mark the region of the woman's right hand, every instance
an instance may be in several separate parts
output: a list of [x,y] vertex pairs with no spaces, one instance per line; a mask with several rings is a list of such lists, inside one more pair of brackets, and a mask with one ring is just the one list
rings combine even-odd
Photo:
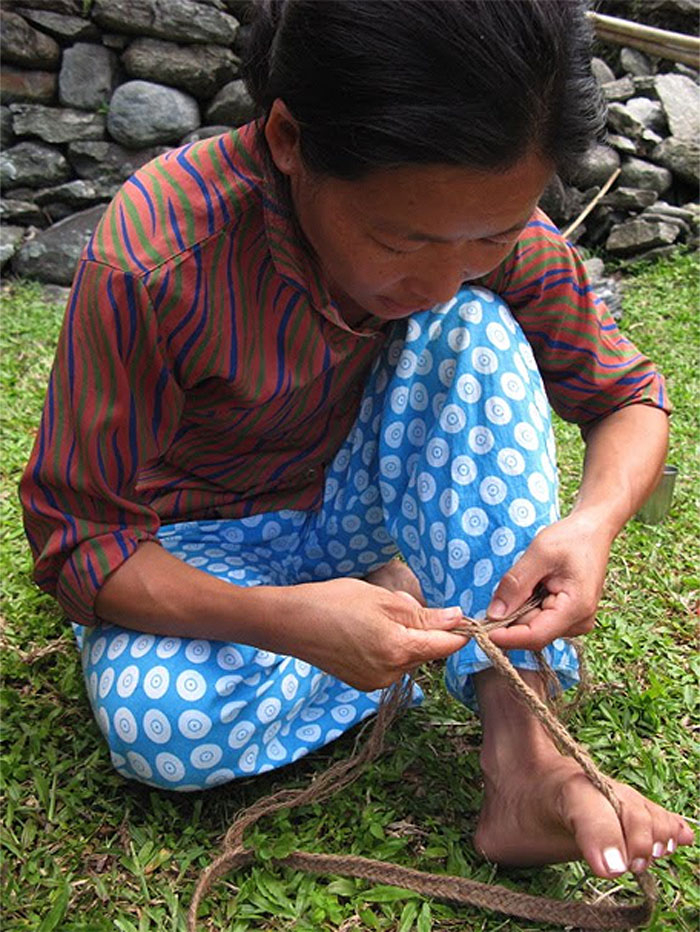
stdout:
[[285,651],[309,662],[359,690],[368,691],[388,686],[424,662],[446,657],[465,645],[467,637],[449,631],[462,620],[462,611],[457,607],[438,609],[424,607],[412,596],[405,592],[392,592],[359,579],[341,578],[328,581],[295,585],[287,590],[290,626],[285,637]]

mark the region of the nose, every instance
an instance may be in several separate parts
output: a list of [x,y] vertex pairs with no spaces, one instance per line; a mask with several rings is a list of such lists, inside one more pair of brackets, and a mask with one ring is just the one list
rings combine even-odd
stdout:
[[425,304],[435,304],[447,302],[455,295],[464,282],[480,277],[495,268],[503,257],[492,245],[483,245],[476,240],[465,243],[455,244],[434,244],[434,248],[427,250],[405,284],[410,291],[425,298]]

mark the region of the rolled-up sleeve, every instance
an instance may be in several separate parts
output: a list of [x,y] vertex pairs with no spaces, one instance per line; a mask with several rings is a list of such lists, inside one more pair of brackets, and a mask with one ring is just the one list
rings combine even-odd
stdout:
[[160,525],[155,511],[139,498],[136,487],[140,467],[168,448],[182,409],[182,394],[161,351],[157,320],[145,288],[139,277],[84,258],[78,268],[61,333],[34,448],[20,485],[25,527],[35,560],[34,578],[40,587],[55,596],[70,619],[85,624],[95,624],[94,601],[100,588],[109,575],[131,555],[142,541],[153,539]]
[[508,257],[494,272],[480,280],[480,284],[498,293],[509,306],[531,344],[552,405],[561,417],[585,427],[616,410],[632,404],[645,404],[671,412],[664,379],[652,362],[621,333],[604,302],[595,295],[580,257],[545,214],[538,209]]

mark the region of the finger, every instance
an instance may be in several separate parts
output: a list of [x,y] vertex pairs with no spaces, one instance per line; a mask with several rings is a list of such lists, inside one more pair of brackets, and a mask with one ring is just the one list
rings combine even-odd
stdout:
[[442,659],[448,656],[463,647],[468,640],[468,636],[435,629],[426,630],[407,628],[406,633],[406,646],[410,654],[410,666],[433,660]]
[[442,608],[425,608],[419,605],[419,610],[411,619],[407,619],[404,623],[409,628],[428,630],[448,630],[462,623],[463,617],[463,611],[457,606]]
[[571,620],[566,614],[556,610],[545,610],[527,614],[531,620],[526,623],[520,623],[494,630],[489,635],[490,639],[499,647],[506,650],[519,649],[540,650],[557,638],[567,636],[571,626]]
[[529,549],[503,577],[497,587],[487,610],[487,617],[494,619],[502,618],[519,608],[529,598],[536,587],[542,580],[548,569]]

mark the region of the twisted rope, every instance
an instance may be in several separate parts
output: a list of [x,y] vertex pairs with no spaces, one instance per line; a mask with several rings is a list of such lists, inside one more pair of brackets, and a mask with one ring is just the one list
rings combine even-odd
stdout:
[[[656,898],[654,881],[647,871],[634,875],[642,893],[642,902],[630,905],[589,904],[584,902],[568,902],[516,892],[501,886],[482,883],[461,877],[425,872],[355,855],[338,855],[296,851],[287,856],[273,859],[278,864],[304,872],[355,877],[375,883],[389,884],[455,903],[489,909],[526,919],[599,930],[634,928],[647,923],[652,914]],[[303,788],[282,790],[262,798],[238,814],[225,835],[222,853],[200,874],[188,912],[188,932],[196,932],[198,907],[213,883],[229,871],[245,867],[256,859],[255,851],[244,845],[244,833],[263,817],[281,809],[292,808],[327,799],[355,781],[367,765],[382,752],[388,727],[410,701],[412,683],[405,681],[384,691],[373,727],[363,745],[359,746],[359,738],[351,756],[334,764]],[[513,623],[542,602],[543,593],[537,592],[524,605],[504,619],[479,621],[465,617],[459,631],[474,638],[517,696],[524,702],[545,728],[561,753],[573,757],[596,788],[604,795],[620,819],[621,806],[610,781],[598,768],[586,751],[578,745],[548,707],[522,679],[505,655],[487,636],[490,630]],[[546,682],[554,675],[549,671]]]

